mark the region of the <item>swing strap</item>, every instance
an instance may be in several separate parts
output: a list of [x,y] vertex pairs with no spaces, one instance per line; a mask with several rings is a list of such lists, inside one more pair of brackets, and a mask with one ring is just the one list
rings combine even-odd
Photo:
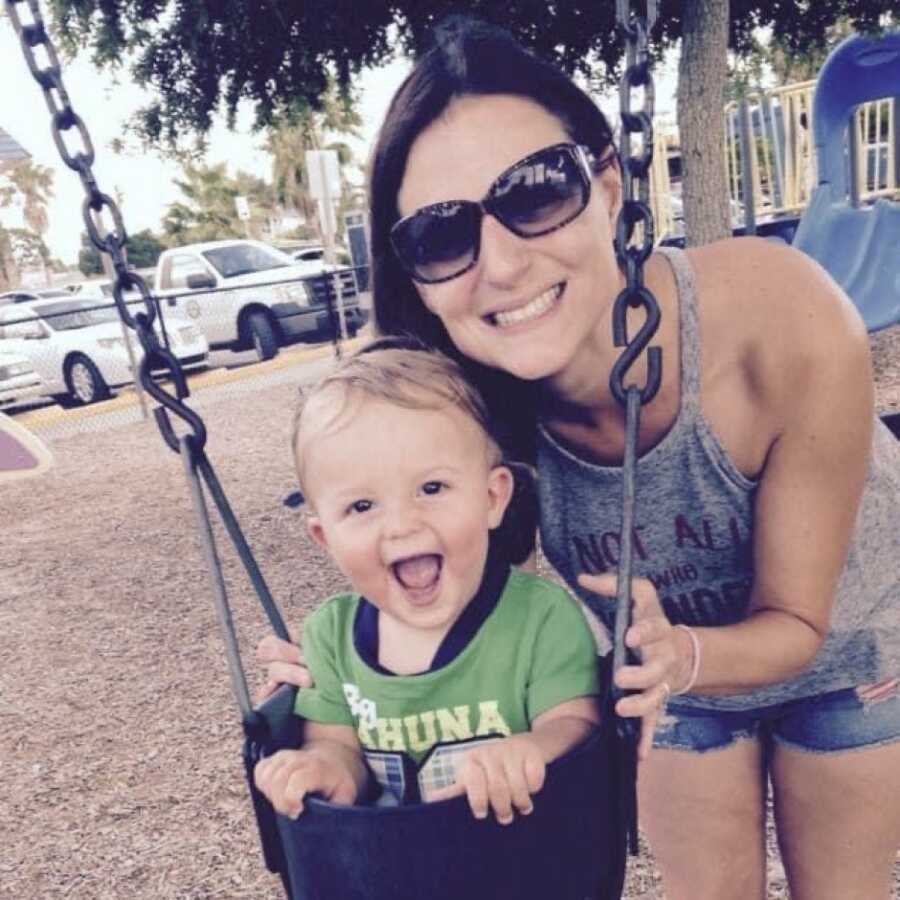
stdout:
[[[163,439],[172,450],[181,454],[193,501],[204,554],[208,567],[233,688],[247,733],[264,727],[252,708],[203,489],[205,486],[275,633],[284,640],[290,640],[284,620],[269,590],[204,449],[207,435],[203,419],[183,402],[190,395],[182,365],[170,349],[165,329],[160,327],[163,342],[153,325],[159,316],[159,300],[152,295],[145,281],[128,267],[125,251],[127,238],[121,213],[114,199],[99,189],[93,170],[95,152],[86,124],[73,109],[63,82],[59,58],[47,32],[37,0],[6,0],[6,7],[31,73],[41,88],[52,119],[52,135],[64,163],[78,174],[86,194],[81,211],[90,240],[99,252],[108,255],[115,272],[113,294],[120,318],[135,331],[144,353],[137,376],[144,390],[158,402],[153,414]],[[130,290],[139,292],[145,308],[133,315],[124,297]],[[67,146],[65,135],[75,128],[82,147],[73,153]],[[172,425],[170,412],[189,428],[189,433],[179,436]],[[156,380],[161,376],[170,378],[176,393],[170,393]],[[39,46],[44,48],[48,65],[42,65],[35,54]],[[108,231],[102,222],[104,211],[112,218],[112,228]],[[22,10],[27,5],[32,21],[23,21]]]
[[251,730],[255,735],[262,724],[252,705],[242,664],[221,567],[203,488],[204,486],[212,499],[233,545],[277,636],[284,640],[291,640],[283,618],[272,596],[212,466],[204,451],[194,446],[191,436],[185,435],[180,438],[179,448],[192,498],[221,634],[223,638],[232,686],[242,717],[245,732],[249,738]]
[[[661,384],[662,349],[648,346],[660,326],[659,306],[651,291],[644,286],[643,267],[654,247],[654,223],[649,201],[649,174],[653,151],[654,84],[649,63],[648,38],[657,20],[657,0],[647,0],[647,18],[631,14],[629,0],[617,0],[617,23],[626,43],[626,63],[620,83],[621,136],[619,154],[622,163],[623,203],[616,225],[615,245],[619,264],[625,272],[626,284],[615,300],[613,311],[613,338],[615,346],[625,348],[611,369],[609,390],[625,410],[622,511],[620,531],[621,548],[617,577],[617,602],[614,629],[613,671],[635,661],[624,640],[631,618],[631,600],[635,491],[635,465],[641,406],[652,401]],[[632,718],[617,717],[622,757],[622,774],[619,802],[627,823],[630,853],[638,854],[636,782],[637,770],[638,721]],[[647,373],[645,386],[625,385],[625,375],[647,350]],[[642,307],[646,316],[635,336],[627,335],[627,309]],[[643,88],[643,109],[632,109],[632,89]],[[614,703],[626,692],[612,684]],[[641,138],[633,148],[635,134]]]

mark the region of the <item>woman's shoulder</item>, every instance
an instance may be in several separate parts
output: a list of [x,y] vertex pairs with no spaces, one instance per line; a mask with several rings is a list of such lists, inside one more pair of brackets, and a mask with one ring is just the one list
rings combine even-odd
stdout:
[[742,237],[722,240],[686,251],[688,259],[694,269],[702,314],[706,313],[714,322],[739,323],[765,334],[777,331],[792,323],[803,324],[806,329],[823,330],[838,329],[851,335],[865,330],[860,317],[842,290],[815,260],[784,242],[754,237]]
[[841,384],[844,390],[863,390],[862,384],[871,379],[868,338],[863,321],[845,294],[817,263],[788,244],[743,236],[688,250],[687,257],[694,270],[702,345],[703,409],[708,419],[741,471],[752,476],[763,468],[771,443],[790,422],[801,421],[802,406],[817,396],[824,396]]

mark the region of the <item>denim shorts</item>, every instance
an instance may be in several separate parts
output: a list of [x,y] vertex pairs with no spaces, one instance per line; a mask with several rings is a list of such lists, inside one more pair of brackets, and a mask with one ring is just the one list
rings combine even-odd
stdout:
[[831,753],[889,744],[900,739],[900,686],[897,679],[888,679],[873,690],[850,688],[769,706],[737,711],[707,710],[683,706],[672,700],[658,722],[653,747],[683,750],[701,753],[725,748],[742,739],[757,738],[766,743],[775,742],[814,753]]

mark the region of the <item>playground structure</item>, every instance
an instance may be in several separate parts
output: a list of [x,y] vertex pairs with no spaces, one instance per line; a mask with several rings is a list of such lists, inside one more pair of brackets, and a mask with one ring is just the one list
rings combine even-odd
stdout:
[[[728,102],[723,111],[726,135],[723,155],[732,210],[736,212],[734,227],[745,230],[749,213],[753,230],[757,224],[784,223],[782,234],[789,239],[819,180],[814,138],[815,118],[813,99],[817,83],[816,79],[774,88],[749,92],[741,102]],[[888,97],[864,103],[853,114],[854,140],[848,143],[853,176],[849,183],[855,205],[871,203],[878,199],[900,200],[900,99]],[[656,132],[651,184],[651,195],[658,240],[677,239],[683,234],[680,218],[680,150],[677,132],[660,128]],[[744,183],[753,186],[749,197]]]
[[20,424],[0,411],[0,485],[7,482],[41,475],[52,466],[52,455],[42,441]]
[[[748,143],[753,206],[761,214],[772,217],[799,215],[808,204],[818,179],[818,169],[814,146],[815,110],[813,100],[818,81],[808,81],[749,95],[745,102],[753,137]],[[853,114],[854,138],[849,145],[853,178],[850,183],[858,201],[871,202],[880,197],[900,199],[900,145],[896,139],[900,125],[897,116],[897,99],[882,98],[861,105]],[[726,108],[726,157],[730,196],[734,201],[745,202],[741,157],[742,139],[741,117],[743,103],[731,103]]]
[[[734,233],[770,237],[791,243],[823,266],[857,306],[869,333],[900,323],[900,74],[900,31],[873,38],[857,35],[849,37],[831,52],[816,80],[749,94],[725,107],[725,161]],[[676,213],[680,154],[675,135],[661,131],[656,135],[651,184],[651,204],[657,226],[656,241],[682,244],[685,233]]]
[[[822,69],[814,99],[814,133],[818,180],[794,239],[794,245],[820,263],[855,303],[870,333],[900,322],[900,203],[890,200],[879,176],[880,144],[876,144],[875,165],[871,166],[867,147],[863,165],[859,166],[858,119],[861,106],[893,97],[900,84],[900,31],[875,39],[856,35],[843,41],[829,56]],[[860,201],[859,175],[861,170],[864,180],[863,185],[876,195],[873,203]],[[897,157],[894,151],[886,158],[885,172],[896,176]],[[887,134],[896,136],[896,128],[890,127]],[[896,106],[897,99],[888,99],[889,106]],[[875,137],[882,133],[876,124]]]

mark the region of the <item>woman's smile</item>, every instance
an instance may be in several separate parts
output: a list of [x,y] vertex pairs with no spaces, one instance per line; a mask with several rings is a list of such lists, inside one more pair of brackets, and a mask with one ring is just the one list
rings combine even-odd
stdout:
[[529,323],[546,316],[550,311],[555,309],[562,297],[566,286],[564,282],[560,282],[531,300],[521,305],[489,313],[485,318],[490,324],[503,329]]

